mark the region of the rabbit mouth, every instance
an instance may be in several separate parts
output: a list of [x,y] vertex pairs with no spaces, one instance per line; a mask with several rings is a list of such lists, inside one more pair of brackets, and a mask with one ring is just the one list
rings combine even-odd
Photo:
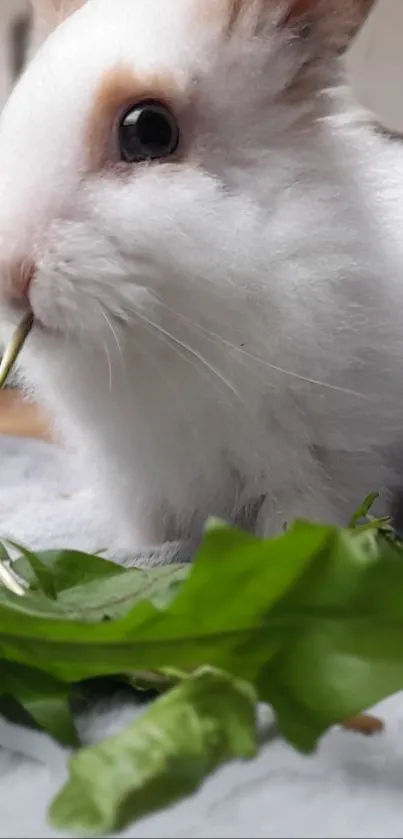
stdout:
[[24,312],[21,306],[9,310],[10,320],[12,323],[12,331],[11,336],[4,348],[3,354],[0,365],[0,390],[6,386],[19,360],[20,356],[26,345],[33,336],[38,334],[43,335],[55,336],[61,332],[58,329],[45,325],[35,314],[32,308],[27,306]]

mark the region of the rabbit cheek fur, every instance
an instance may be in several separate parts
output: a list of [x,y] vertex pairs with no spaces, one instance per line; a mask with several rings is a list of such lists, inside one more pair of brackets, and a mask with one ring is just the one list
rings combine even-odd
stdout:
[[[25,388],[50,409],[58,432],[75,448],[117,522],[116,530],[127,548],[198,537],[208,515],[216,515],[266,535],[298,516],[344,523],[352,510],[370,490],[381,490],[385,511],[399,483],[398,452],[402,435],[403,380],[401,323],[403,247],[394,233],[403,226],[403,154],[374,135],[343,89],[328,87],[334,58],[309,64],[316,37],[303,39],[275,26],[268,13],[258,33],[242,26],[224,39],[221,15],[203,16],[197,0],[91,0],[55,30],[28,67],[3,114],[0,133],[0,268],[3,292],[3,334],[6,339],[20,316],[12,303],[11,266],[30,258],[36,265],[28,296],[38,321],[20,361]],[[178,155],[159,164],[118,165],[115,126],[129,89],[133,104],[148,85],[156,84],[155,98],[173,96],[183,139]],[[101,111],[112,104],[112,122]]]

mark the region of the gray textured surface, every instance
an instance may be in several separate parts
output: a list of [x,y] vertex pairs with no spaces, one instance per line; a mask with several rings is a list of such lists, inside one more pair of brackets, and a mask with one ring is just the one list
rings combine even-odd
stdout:
[[[257,759],[246,764],[234,764],[217,773],[196,796],[135,826],[125,835],[138,839],[178,837],[319,837],[403,837],[403,694],[385,702],[381,709],[387,723],[386,733],[369,741],[336,729],[325,737],[318,753],[309,759],[298,755],[276,736],[270,737]],[[64,454],[41,443],[0,439],[0,484],[1,534],[36,547],[75,546],[95,551],[108,536],[102,517],[89,493],[82,489],[81,480]],[[55,835],[46,820],[47,805],[65,777],[67,754],[44,736],[21,730],[0,721],[0,837],[51,837]],[[104,703],[79,723],[86,741],[94,741],[128,721],[142,709],[120,705],[112,708]]]

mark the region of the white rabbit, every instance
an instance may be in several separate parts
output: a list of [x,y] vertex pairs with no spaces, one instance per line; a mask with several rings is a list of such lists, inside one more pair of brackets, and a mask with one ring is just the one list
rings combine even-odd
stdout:
[[403,154],[399,146],[380,139],[345,89],[338,55],[370,9],[373,0],[90,0],[82,4],[33,0],[45,22],[55,17],[55,28],[32,59],[7,104],[0,123],[0,265],[3,335],[6,340],[28,305],[37,321],[20,362],[26,389],[51,411],[57,430],[74,447],[90,477],[105,495],[105,512],[116,519],[116,536],[125,548],[198,538],[208,516],[215,515],[262,534],[274,533],[297,516],[343,523],[368,492],[380,490],[387,511],[402,484],[399,457],[403,436]]

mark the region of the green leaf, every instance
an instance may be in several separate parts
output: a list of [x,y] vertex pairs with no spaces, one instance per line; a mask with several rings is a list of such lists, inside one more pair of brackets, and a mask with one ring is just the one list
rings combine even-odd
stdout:
[[170,602],[189,573],[189,566],[181,566],[172,565],[155,568],[152,572],[133,568],[125,570],[124,574],[111,575],[90,581],[62,591],[59,596],[59,603],[62,609],[68,614],[70,619],[82,619],[98,622],[105,618],[116,618],[124,615],[134,608],[137,603],[147,601],[161,607]]
[[0,540],[0,562],[5,563],[9,563],[11,562],[11,558],[6,548],[4,543]]
[[1,717],[14,725],[38,731],[38,724],[33,719],[30,714],[26,711],[18,700],[12,696],[0,694],[0,715]]
[[[26,562],[30,568],[37,583],[40,589],[45,595],[51,599],[56,599],[56,589],[54,583],[53,575],[45,563],[43,563],[40,557],[27,549],[9,540],[8,539],[8,544],[21,552]],[[19,571],[14,565],[13,570]]]
[[330,726],[367,709],[381,700],[403,688],[403,566],[401,552],[388,540],[379,540],[372,533],[352,533],[335,530],[323,556],[318,556],[307,573],[271,615],[272,620],[278,619],[284,630],[284,644],[276,657],[265,665],[259,676],[260,697],[273,704],[282,734],[298,748],[307,751],[312,750],[320,737]]
[[[368,513],[376,496],[369,496],[346,530],[299,521],[275,538],[262,540],[212,519],[207,525],[205,538],[193,566],[173,566],[145,571],[121,569],[99,558],[71,552],[39,554],[37,558],[50,575],[57,599],[48,598],[42,589],[18,596],[0,587],[0,654],[3,658],[9,694],[44,728],[66,742],[71,735],[68,699],[72,685],[81,681],[114,676],[136,686],[166,691],[173,682],[180,685],[164,694],[131,729],[102,745],[82,752],[73,760],[71,781],[54,807],[55,823],[81,833],[115,829],[195,788],[219,762],[240,752],[226,746],[231,722],[231,739],[241,716],[232,692],[253,683],[259,698],[273,705],[281,732],[298,750],[311,751],[328,727],[364,710],[403,687],[403,577],[402,544],[385,518],[374,522]],[[22,558],[16,566],[32,583],[35,579],[31,564]],[[188,678],[206,666],[222,672],[208,673]],[[212,758],[214,742],[220,754],[217,764]]]
[[268,540],[263,540],[212,519],[208,524],[205,537],[194,563],[192,572],[170,611],[182,619],[193,620],[192,615],[197,614],[198,630],[214,628],[215,632],[238,631],[256,625],[301,575],[328,538],[329,528],[308,525],[295,536],[291,527],[288,532]]
[[51,578],[54,591],[58,594],[62,591],[103,579],[107,579],[127,573],[126,569],[100,557],[76,551],[69,551],[65,550],[41,552],[34,554],[28,551],[28,557],[26,549],[16,545],[22,556],[13,563],[15,570],[31,584],[35,587],[36,577],[35,569],[30,559],[34,556],[37,563],[41,564],[41,568],[46,568]]
[[52,736],[62,744],[68,746],[78,746],[79,742],[75,726],[72,719],[69,701],[70,687],[35,669],[11,662],[0,661],[0,694],[17,700],[37,725]]
[[372,493],[366,497],[366,498],[350,519],[348,527],[351,529],[355,529],[361,519],[367,519],[368,515],[379,497],[379,493]]
[[143,692],[153,692],[162,693],[173,686],[174,684],[182,682],[184,678],[187,678],[187,674],[175,675],[175,673],[168,670],[168,672],[162,671],[138,671],[125,677],[125,682],[138,691]]
[[[22,598],[16,599],[11,592],[0,591],[0,613],[3,606],[3,615],[5,622],[7,611],[10,619],[11,613],[17,612],[22,616],[31,616],[56,619],[63,621],[100,624],[104,619],[123,615],[132,610],[136,603],[147,601],[161,607],[170,602],[189,573],[190,566],[169,565],[157,568],[150,571],[135,569],[127,569],[123,573],[111,574],[95,577],[91,581],[68,588],[59,588],[56,601],[32,589]],[[17,561],[13,566],[21,572],[21,565]],[[24,567],[24,580],[29,576]],[[36,627],[39,632],[40,626],[36,622]],[[115,566],[108,562],[107,565]]]
[[56,603],[38,594],[19,597],[0,590],[0,654],[9,660],[29,664],[34,660],[37,667],[66,682],[124,674],[136,685],[136,673],[162,674],[162,685],[168,672],[191,673],[206,664],[256,684],[260,698],[274,705],[282,732],[298,748],[309,751],[329,726],[363,710],[403,686],[403,566],[400,549],[374,531],[346,530],[299,522],[274,539],[262,540],[212,520],[193,567],[133,571],[61,591]]
[[52,804],[50,816],[55,828],[82,836],[104,834],[121,830],[133,820],[143,817],[195,791],[209,774],[223,763],[234,758],[251,759],[257,752],[256,718],[255,713],[256,696],[250,685],[233,679],[226,674],[206,670],[199,673],[156,701],[145,713],[122,732],[98,745],[81,750],[70,762],[70,780]]
[[[266,633],[264,645],[253,646],[246,658],[238,648],[265,625],[267,612],[286,592],[328,540],[329,528],[308,526],[295,537],[292,529],[276,539],[264,541],[223,525],[209,530],[192,568],[170,569],[167,579],[161,569],[150,570],[143,579],[138,571],[124,577],[125,593],[135,604],[123,617],[102,624],[93,622],[105,613],[106,603],[97,601],[92,615],[87,593],[84,601],[87,605],[85,620],[72,620],[78,609],[60,596],[56,605],[31,595],[21,599],[0,591],[0,653],[4,658],[29,663],[34,655],[37,666],[61,679],[71,681],[140,670],[162,670],[168,667],[191,671],[202,665],[219,667],[243,678],[254,678],[258,668],[278,650],[277,632]],[[127,583],[144,579],[152,582],[152,601],[137,598]],[[182,574],[185,579],[177,593],[176,578]],[[169,574],[174,574],[175,583],[173,590]]]

